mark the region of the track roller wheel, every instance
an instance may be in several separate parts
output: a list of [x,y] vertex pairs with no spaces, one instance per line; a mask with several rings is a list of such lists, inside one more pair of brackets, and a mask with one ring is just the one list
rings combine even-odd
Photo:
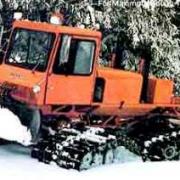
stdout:
[[109,164],[113,163],[114,157],[113,150],[112,149],[108,149],[105,151],[104,158],[104,164]]
[[175,158],[176,158],[178,154],[177,149],[177,147],[172,145],[168,145],[165,149],[162,150],[162,153],[165,159],[165,160],[172,161],[170,160],[175,160]]
[[102,153],[98,152],[100,153],[95,153],[93,159],[92,167],[97,167],[102,165],[103,163],[103,157]]
[[56,120],[54,129],[59,130],[64,128],[68,128],[70,125],[70,119],[64,116],[60,116],[60,118],[59,116],[57,120]]
[[114,155],[114,162],[116,163],[121,161],[122,159],[122,146],[118,146],[114,149],[113,153]]
[[91,168],[91,164],[92,164],[93,157],[91,152],[87,152],[83,157],[80,163],[79,170],[81,171],[82,170],[86,170]]

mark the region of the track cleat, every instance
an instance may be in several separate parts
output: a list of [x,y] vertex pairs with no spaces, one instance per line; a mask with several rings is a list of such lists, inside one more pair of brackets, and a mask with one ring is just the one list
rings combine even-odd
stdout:
[[145,147],[149,147],[152,143],[151,141],[145,141],[144,144]]
[[158,138],[154,137],[150,140],[154,143],[156,143],[158,140]]
[[163,142],[164,140],[164,136],[163,135],[159,135],[158,140]]
[[173,137],[177,137],[177,132],[172,132],[171,136]]

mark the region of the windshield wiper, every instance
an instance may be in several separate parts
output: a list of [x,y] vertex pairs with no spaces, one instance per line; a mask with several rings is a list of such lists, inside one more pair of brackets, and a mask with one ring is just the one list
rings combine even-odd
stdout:
[[33,66],[32,73],[35,73],[35,71],[38,67],[40,65],[40,61],[38,61],[34,67]]

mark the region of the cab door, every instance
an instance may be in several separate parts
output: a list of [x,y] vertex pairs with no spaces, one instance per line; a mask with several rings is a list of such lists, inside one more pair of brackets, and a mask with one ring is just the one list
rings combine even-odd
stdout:
[[53,63],[52,72],[49,76],[47,85],[46,104],[51,104],[49,105],[56,104],[54,105],[63,104],[68,104],[72,105],[74,104],[83,105],[87,105],[91,104],[93,93],[94,82],[95,76],[94,63],[96,55],[96,46],[97,42],[95,39],[89,38],[85,39],[81,37],[68,35],[62,35],[57,51],[54,64]]

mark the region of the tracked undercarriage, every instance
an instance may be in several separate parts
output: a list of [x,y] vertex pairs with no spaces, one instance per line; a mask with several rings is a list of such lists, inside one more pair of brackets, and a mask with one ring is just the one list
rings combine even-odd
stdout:
[[66,128],[60,130],[53,135],[49,135],[41,139],[38,144],[33,147],[32,153],[32,157],[37,159],[42,162],[49,163],[53,161],[57,163],[58,166],[70,169],[84,170],[104,164],[109,164],[121,161],[122,157],[122,148],[125,148],[130,151],[142,157],[142,161],[151,161],[174,160],[178,160],[180,155],[180,127],[172,123],[164,118],[157,117],[156,120],[154,118],[150,120],[131,122],[126,123],[119,128],[99,128],[86,126]]

